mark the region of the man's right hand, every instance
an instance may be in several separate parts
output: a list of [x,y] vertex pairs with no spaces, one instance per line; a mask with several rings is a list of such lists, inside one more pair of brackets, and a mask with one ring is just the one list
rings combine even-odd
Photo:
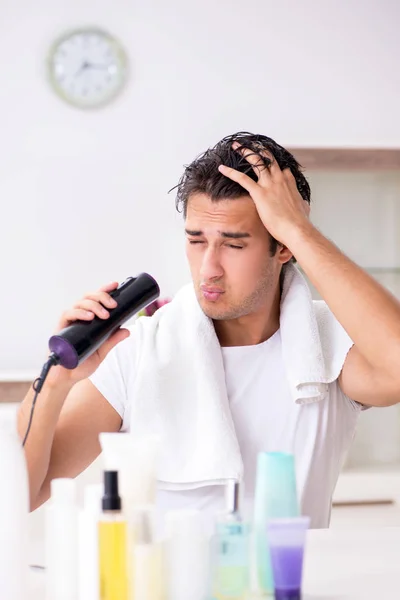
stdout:
[[[112,335],[89,357],[80,365],[77,368],[70,370],[60,366],[52,367],[45,383],[50,387],[62,385],[72,386],[79,381],[87,378],[92,375],[111,350],[120,342],[128,337],[130,333],[127,329],[120,329]],[[78,320],[89,321],[93,320],[95,316],[105,320],[110,316],[108,310],[116,307],[117,303],[109,293],[118,287],[118,282],[112,282],[95,292],[87,294],[70,309],[64,312],[57,326],[55,333],[56,334],[73,323]]]

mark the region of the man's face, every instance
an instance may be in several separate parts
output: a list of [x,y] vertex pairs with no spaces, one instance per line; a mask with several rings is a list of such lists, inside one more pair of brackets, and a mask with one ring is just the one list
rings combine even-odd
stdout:
[[270,253],[270,236],[259,217],[253,200],[248,196],[214,202],[205,194],[193,194],[188,200],[185,226],[186,236],[186,250],[197,297],[201,307],[207,316],[215,320],[226,320],[235,319],[257,312],[270,302],[276,291],[279,280],[281,264],[277,255],[272,257]]

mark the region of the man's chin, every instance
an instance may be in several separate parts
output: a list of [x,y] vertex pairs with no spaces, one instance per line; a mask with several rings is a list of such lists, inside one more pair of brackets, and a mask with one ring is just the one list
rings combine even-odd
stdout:
[[232,318],[229,312],[224,307],[220,306],[216,306],[216,303],[207,302],[206,300],[200,298],[199,303],[201,308],[204,314],[209,318],[213,320],[228,320]]
[[226,299],[221,297],[218,300],[214,301],[207,300],[202,293],[201,290],[196,290],[196,296],[201,309],[205,315],[209,318],[213,320],[223,320],[231,318],[229,309],[226,306],[224,300]]

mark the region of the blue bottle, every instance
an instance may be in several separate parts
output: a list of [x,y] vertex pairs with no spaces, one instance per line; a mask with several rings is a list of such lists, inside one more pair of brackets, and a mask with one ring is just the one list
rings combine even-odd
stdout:
[[270,519],[277,518],[287,518],[298,517],[300,513],[297,492],[294,455],[278,452],[263,452],[258,455],[257,472],[254,512],[254,534],[253,541],[255,545],[255,552],[258,591],[264,594],[272,594],[274,587],[271,562],[267,534],[267,524]]

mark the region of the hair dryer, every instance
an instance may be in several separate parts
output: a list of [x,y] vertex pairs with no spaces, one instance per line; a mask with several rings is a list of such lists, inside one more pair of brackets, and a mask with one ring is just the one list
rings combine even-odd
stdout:
[[49,348],[60,365],[68,369],[74,369],[82,362],[92,354],[124,323],[131,317],[159,297],[160,291],[157,283],[149,274],[141,273],[136,278],[130,277],[120,284],[118,288],[109,294],[117,301],[117,306],[113,309],[108,309],[110,314],[109,318],[104,320],[96,316],[90,321],[77,321],[50,338],[49,343]]
[[68,369],[74,369],[82,362],[92,354],[124,323],[131,317],[159,297],[160,291],[157,283],[149,274],[142,273],[135,278],[130,277],[109,294],[117,301],[117,306],[113,309],[109,309],[110,318],[103,320],[96,316],[90,321],[77,321],[50,338],[49,343],[50,355],[43,367],[40,375],[34,382],[32,386],[35,393],[32,403],[28,425],[21,445],[25,446],[31,427],[37,399],[51,368],[58,364]]

